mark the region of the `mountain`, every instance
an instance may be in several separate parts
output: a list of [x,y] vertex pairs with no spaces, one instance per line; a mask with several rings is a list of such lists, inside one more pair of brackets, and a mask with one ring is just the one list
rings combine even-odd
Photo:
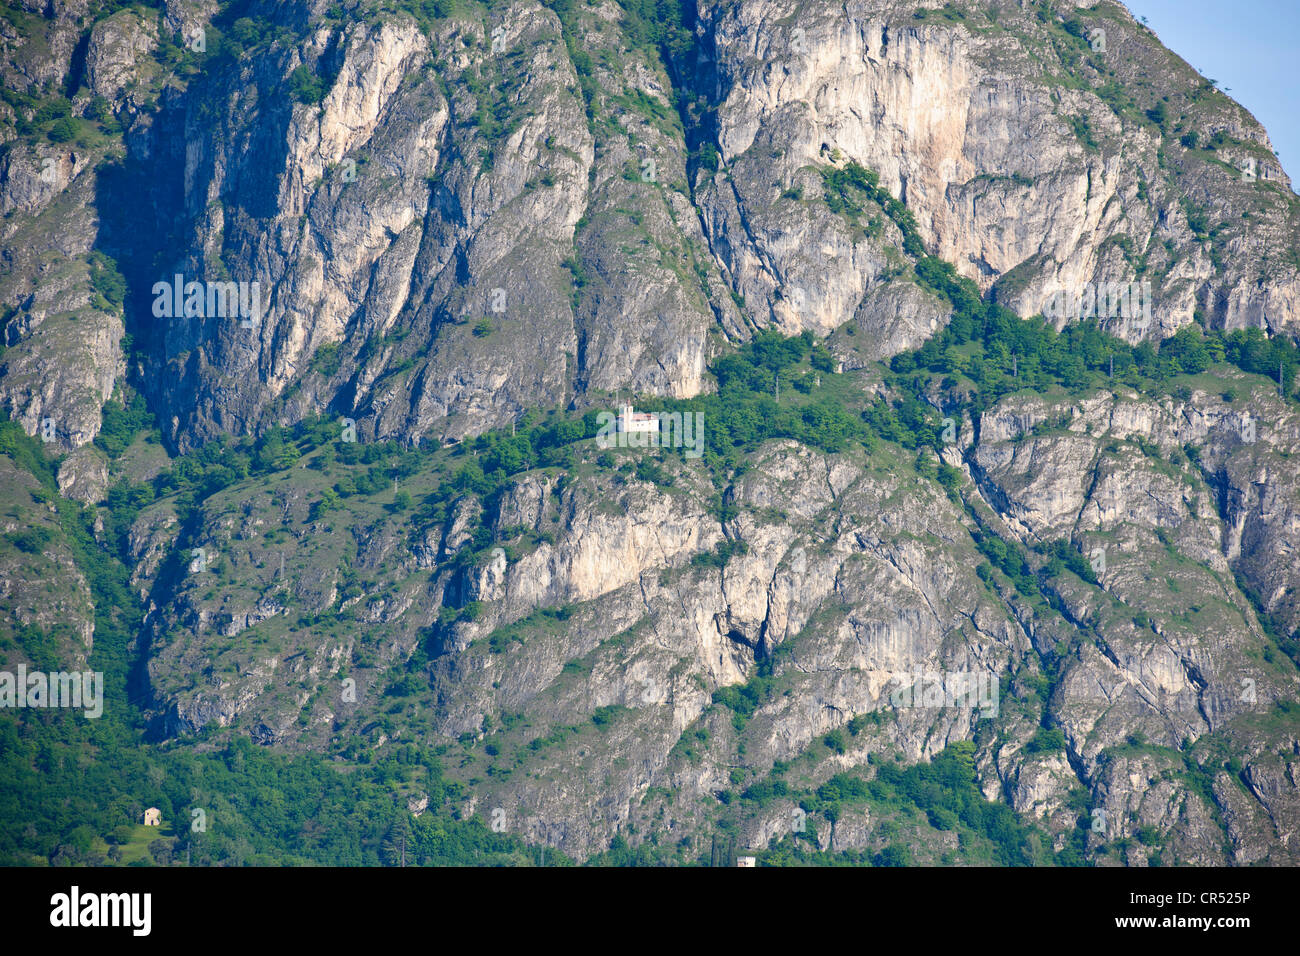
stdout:
[[[78,819],[54,808],[70,777],[26,781],[43,825],[2,834],[7,859],[96,859],[137,803],[161,806],[162,765],[193,778],[167,795],[171,818],[203,806],[202,761],[348,770],[377,789],[382,827],[470,827],[574,860],[693,863],[752,846],[765,862],[1289,864],[1300,854],[1300,610],[1297,364],[1300,329],[1300,205],[1261,125],[1114,2],[857,2],[351,2],[5,6],[0,171],[0,406],[6,512],[0,548],[6,664],[102,669],[108,676],[112,751],[137,755]],[[240,838],[214,827],[208,860],[331,860],[322,844],[272,828],[249,803],[226,796]],[[28,774],[50,727],[18,712],[6,772]],[[624,403],[654,416],[669,448],[610,427]],[[92,731],[67,714],[60,745]],[[356,862],[378,862],[380,850],[361,840]]]

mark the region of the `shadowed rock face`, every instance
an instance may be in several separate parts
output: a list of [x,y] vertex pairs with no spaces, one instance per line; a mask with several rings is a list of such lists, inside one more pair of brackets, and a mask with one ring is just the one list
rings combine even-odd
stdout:
[[[216,41],[240,33],[211,6],[168,2],[158,19],[127,10],[83,28],[71,6],[40,22],[46,43],[6,47],[0,67],[18,90],[73,85],[76,117],[100,97],[121,131],[64,143],[19,134],[10,122],[0,168],[1,403],[31,435],[51,419],[62,494],[94,506],[121,475],[94,445],[104,403],[127,376],[145,393],[172,453],[320,415],[354,418],[361,443],[465,440],[538,408],[605,408],[612,393],[692,398],[715,388],[708,363],[762,329],[824,337],[855,399],[882,391],[877,362],[919,345],[949,322],[949,306],[911,279],[918,256],[892,218],[837,191],[841,176],[869,170],[909,209],[927,251],[1024,316],[1086,286],[1149,281],[1153,322],[1118,318],[1107,327],[1134,343],[1192,323],[1297,335],[1296,203],[1262,128],[1111,2],[1052,18],[1008,4],[996,18],[972,2],[926,13],[912,3],[742,3],[699,4],[692,47],[665,58],[615,2],[564,13],[524,1],[420,24],[404,13],[329,19],[324,4],[270,7],[240,53]],[[807,789],[880,758],[926,761],[958,741],[974,741],[979,785],[1065,846],[1089,815],[1088,853],[1132,864],[1298,862],[1297,670],[1278,645],[1299,627],[1300,420],[1257,379],[1234,375],[1234,398],[1205,385],[1165,400],[1126,391],[1008,396],[962,426],[941,456],[960,484],[947,494],[928,459],[889,443],[832,454],[785,440],[763,443],[720,489],[705,461],[670,459],[670,485],[584,445],[567,467],[525,469],[497,495],[464,490],[438,520],[362,493],[326,511],[333,461],[302,461],[205,497],[184,515],[173,498],[146,507],[123,535],[147,614],[133,649],[153,737],[184,739],[206,727],[288,750],[464,745],[465,814],[505,807],[516,832],[583,857],[618,837],[699,838],[734,797],[743,838],[758,847],[803,825],[792,799],[749,805],[739,795],[789,763]],[[83,660],[94,638],[89,593],[71,552],[54,538],[33,544],[69,570],[69,593],[50,604],[21,562],[0,558],[0,596],[24,626],[69,618],[77,634],[65,651]],[[1042,570],[1057,543],[1084,557],[1093,573],[1052,572],[1035,595],[989,564],[992,539]],[[879,823],[869,814],[805,821],[822,849],[881,849]],[[201,314],[157,315],[155,283],[204,282]],[[207,282],[256,285],[256,316],[209,311]],[[992,706],[944,706],[954,674],[998,682]],[[13,468],[23,506],[0,531],[56,524]],[[937,826],[916,839],[936,863],[957,849],[956,834]],[[212,54],[187,60],[170,38],[207,28]],[[748,713],[722,706],[715,694],[758,687]],[[203,548],[212,566],[183,574],[176,549]],[[402,479],[417,502],[438,488],[433,472]]]

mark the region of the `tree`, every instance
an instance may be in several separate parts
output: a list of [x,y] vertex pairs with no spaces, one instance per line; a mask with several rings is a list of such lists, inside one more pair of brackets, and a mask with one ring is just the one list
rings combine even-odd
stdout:
[[165,866],[170,864],[172,860],[172,851],[170,841],[163,839],[157,839],[152,841],[148,845],[148,850],[151,857],[158,865]]
[[78,131],[76,123],[70,118],[65,116],[55,121],[47,135],[51,142],[58,143],[65,143],[76,138]]
[[401,813],[394,824],[390,827],[384,839],[382,852],[386,865],[405,867],[407,863],[407,857],[411,842],[411,830],[409,816],[405,813]]
[[1197,374],[1206,370],[1211,363],[1211,357],[1200,328],[1194,324],[1182,327],[1175,335],[1163,342],[1160,348],[1160,357],[1177,364],[1177,370],[1192,374]]
[[324,81],[304,64],[297,67],[290,76],[290,87],[294,96],[299,102],[310,105],[318,104],[323,100],[327,92]]
[[876,854],[872,861],[873,866],[880,867],[905,867],[911,865],[911,854],[907,848],[891,843],[880,852]]

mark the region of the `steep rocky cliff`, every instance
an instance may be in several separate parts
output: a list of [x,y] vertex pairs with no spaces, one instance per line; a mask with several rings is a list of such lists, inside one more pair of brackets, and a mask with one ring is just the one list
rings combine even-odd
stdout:
[[[621,841],[685,863],[710,834],[882,860],[1021,862],[995,854],[999,830],[903,798],[903,768],[960,755],[982,797],[1012,809],[1028,862],[1295,863],[1300,857],[1300,570],[1300,425],[1289,342],[1300,333],[1300,207],[1259,123],[1169,51],[1118,3],[703,3],[665,11],[632,3],[165,3],[158,7],[4,10],[0,403],[50,463],[26,469],[27,444],[5,438],[0,601],[17,626],[7,657],[88,659],[102,584],[82,566],[93,543],[120,561],[143,618],[130,621],[131,692],[153,745],[202,747],[231,735],[352,763],[406,744],[437,755],[458,786],[456,811],[583,859]],[[704,413],[702,454],[605,445],[593,420],[626,396],[662,415]],[[1013,312],[1064,329],[1099,320],[1111,361],[1051,374],[1012,331]],[[1118,285],[1149,297],[1119,314],[1081,315],[1058,305]],[[718,426],[741,348],[754,397],[755,419]],[[91,530],[79,536],[53,499],[85,503]],[[1214,332],[1204,361],[1164,357]],[[959,326],[942,355],[914,351]],[[768,361],[780,342],[802,343],[791,360]],[[54,601],[37,593],[60,567]],[[987,314],[984,345],[967,327]]]
[[[215,9],[168,2],[161,11],[121,10],[87,31],[84,58],[60,52],[84,11],[10,15],[9,72],[17,89],[0,192],[6,223],[4,406],[31,432],[50,417],[65,448],[92,440],[102,404],[132,362],[174,448],[330,410],[362,421],[364,433],[405,441],[472,434],[534,408],[619,389],[682,397],[707,389],[706,361],[755,327],[826,334],[854,320],[889,353],[920,343],[944,317],[940,308],[898,296],[900,234],[888,218],[827,215],[827,173],[850,162],[879,172],[882,186],[908,205],[926,248],[1024,315],[1040,311],[1056,293],[1095,284],[1150,282],[1153,320],[1115,317],[1116,332],[1131,340],[1166,335],[1197,318],[1211,328],[1259,327],[1294,334],[1297,314],[1296,203],[1262,128],[1112,2],[1054,12],[1044,4],[950,4],[941,11],[885,1],[838,8],[767,3],[703,4],[672,33],[674,56],[661,57],[645,19],[610,2],[549,9],[532,3],[449,7],[442,19],[343,7],[260,4]],[[261,315],[256,324],[210,315],[155,316],[155,282],[257,282]],[[126,278],[125,311],[99,293],[92,251],[111,256]],[[15,132],[62,109],[81,124],[34,140]],[[37,28],[58,40],[35,51]]]

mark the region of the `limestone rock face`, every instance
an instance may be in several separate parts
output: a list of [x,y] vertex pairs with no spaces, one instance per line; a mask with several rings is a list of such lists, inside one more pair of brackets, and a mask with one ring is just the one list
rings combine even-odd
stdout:
[[59,490],[64,496],[88,505],[97,503],[103,500],[109,484],[109,471],[107,459],[98,449],[91,446],[83,446],[67,456],[60,466],[58,473]]
[[[1080,294],[1086,285],[1137,281],[1139,258],[1154,288],[1153,322],[1114,320],[1116,332],[1132,339],[1170,333],[1201,311],[1213,325],[1296,329],[1298,284],[1294,269],[1276,270],[1257,261],[1228,264],[1197,243],[1177,194],[1186,189],[1219,220],[1261,180],[1290,188],[1275,158],[1251,160],[1258,146],[1271,153],[1265,131],[1226,98],[1196,90],[1197,75],[1165,50],[1117,4],[1100,4],[1085,22],[1092,40],[1078,49],[1083,71],[1112,71],[1123,82],[1152,67],[1161,85],[1214,99],[1215,128],[1242,141],[1221,158],[1250,168],[1250,184],[1222,175],[1210,200],[1205,177],[1181,165],[1172,179],[1161,174],[1162,154],[1173,146],[1148,116],[1085,90],[1059,88],[1051,79],[1074,55],[1063,51],[1059,24],[1022,11],[1004,10],[995,18],[961,4],[960,27],[907,3],[865,0],[839,7],[773,2],[708,5],[702,11],[717,56],[719,141],[727,186],[702,191],[706,207],[735,210],[732,222],[745,221],[744,244],[737,229],[725,234],[738,249],[730,270],[747,297],[802,286],[809,302],[803,309],[779,309],[788,324],[822,330],[842,324],[872,273],[843,243],[816,237],[779,193],[807,180],[807,170],[838,156],[878,171],[884,185],[913,211],[928,248],[1022,314],[1036,314],[1059,290]],[[1259,250],[1295,230],[1295,220],[1272,200],[1263,229],[1234,227],[1229,248]]]
[[[849,365],[913,347],[946,321],[946,310],[909,290],[902,235],[887,215],[855,212],[827,176],[859,166],[879,172],[881,187],[907,204],[924,246],[1013,309],[1065,324],[1100,291],[1107,327],[1131,341],[1164,336],[1198,317],[1209,326],[1296,334],[1300,285],[1289,251],[1298,239],[1289,186],[1262,128],[1112,2],[1060,17],[960,2],[941,15],[898,0],[866,0],[836,7],[760,0],[699,6],[692,73],[627,47],[628,16],[612,3],[580,12],[571,43],[553,11],[523,0],[486,19],[456,15],[422,28],[406,14],[304,25],[285,12],[266,21],[285,35],[217,58],[182,84],[158,67],[155,45],[198,35],[212,5],[167,4],[161,37],[154,22],[123,10],[88,29],[84,80],[126,130],[123,159],[103,181],[95,164],[110,151],[16,147],[0,160],[0,208],[23,211],[5,229],[16,258],[1,288],[10,356],[0,398],[29,431],[51,416],[69,449],[94,438],[98,407],[125,370],[118,323],[133,335],[134,356],[173,449],[323,413],[355,418],[364,434],[409,441],[470,436],[539,405],[592,402],[617,389],[687,398],[711,387],[704,367],[722,344],[767,327],[826,335],[847,325],[862,331]],[[256,283],[259,315],[156,315],[156,283]],[[84,261],[93,248],[112,256],[128,282],[124,303],[97,300]],[[15,45],[10,72],[34,80],[67,74],[55,43],[39,64]],[[76,381],[33,389],[66,353]],[[1139,304],[1114,309],[1107,291],[1137,285]],[[290,93],[302,72],[320,79],[320,96]],[[78,334],[47,317],[76,311]],[[51,244],[67,264],[51,271]]]
[[[1144,302],[1102,322],[1126,341],[1161,340],[1187,324],[1300,336],[1299,207],[1260,124],[1166,49],[1120,5],[949,3],[940,10],[900,0],[706,2],[664,45],[617,2],[555,6],[521,0],[436,16],[367,4],[343,15],[327,0],[270,8],[229,24],[215,2],[166,1],[159,15],[57,2],[0,20],[0,73],[21,98],[0,105],[0,407],[47,451],[49,471],[23,469],[16,426],[0,461],[0,603],[32,647],[84,663],[94,642],[93,582],[62,530],[59,495],[88,506],[94,542],[123,559],[145,611],[128,652],[151,739],[179,746],[206,728],[286,751],[375,752],[406,742],[445,755],[471,815],[501,808],[516,835],[585,858],[616,840],[695,846],[722,822],[752,847],[790,838],[868,859],[910,839],[922,863],[952,862],[965,844],[943,814],[899,822],[865,798],[828,813],[838,778],[960,751],[977,788],[1092,862],[1293,865],[1300,859],[1296,647],[1300,624],[1300,416],[1259,377],[1218,369],[1158,398],[1126,388],[1014,393],[953,412],[947,383],[914,398],[955,427],[941,449],[882,440],[827,452],[784,438],[652,460],[572,439],[552,457],[494,471],[484,432],[607,409],[626,396],[696,399],[717,387],[709,364],[768,329],[825,343],[840,405],[856,423],[898,388],[882,361],[919,346],[952,321],[952,308],[921,284],[929,256],[948,261],[992,301],[1062,326],[1082,318],[1056,306],[1136,283]],[[163,477],[96,440],[126,385],[143,395],[169,454],[197,453]],[[337,421],[349,437],[265,468],[221,441],[317,420]],[[389,470],[409,449],[436,449],[400,478]]]
[[140,74],[146,63],[145,59],[157,45],[157,30],[155,25],[128,10],[101,21],[92,29],[86,55],[86,81],[90,91],[112,103],[118,102],[133,83],[143,78]]

